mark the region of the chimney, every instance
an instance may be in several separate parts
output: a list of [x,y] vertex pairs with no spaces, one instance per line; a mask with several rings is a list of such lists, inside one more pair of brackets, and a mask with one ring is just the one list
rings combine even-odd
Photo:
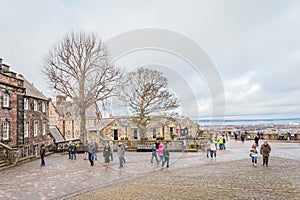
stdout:
[[2,73],[2,63],[3,59],[1,57],[0,59],[0,73]]
[[56,105],[60,105],[62,103],[66,101],[66,97],[63,95],[57,95],[56,98]]

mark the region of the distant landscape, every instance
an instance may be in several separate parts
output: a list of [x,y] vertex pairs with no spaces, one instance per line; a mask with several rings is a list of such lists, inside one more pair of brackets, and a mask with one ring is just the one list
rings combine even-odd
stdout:
[[212,124],[223,125],[251,125],[270,124],[284,124],[299,125],[300,123],[300,118],[276,118],[274,119],[232,119],[218,120],[204,119],[196,120],[194,121],[198,123],[201,125],[208,125]]

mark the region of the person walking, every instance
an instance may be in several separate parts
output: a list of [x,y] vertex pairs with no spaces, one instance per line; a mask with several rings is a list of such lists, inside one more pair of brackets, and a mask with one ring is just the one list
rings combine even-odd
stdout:
[[71,150],[72,144],[73,143],[69,142],[68,147],[68,151],[69,159],[71,159]]
[[111,150],[110,146],[108,142],[105,142],[104,148],[103,151],[104,162],[106,166],[110,163]]
[[219,150],[223,150],[223,143],[224,145],[223,137],[221,136],[218,138]]
[[186,139],[182,140],[182,151],[185,152],[186,152],[186,148],[187,144],[186,145],[186,140],[184,140]]
[[41,162],[41,166],[45,166],[45,160],[44,159],[46,151],[45,148],[44,144],[42,144],[40,150]]
[[160,158],[161,159],[157,162],[162,162],[163,164],[164,160],[163,149],[164,148],[162,143],[161,145],[160,143],[158,150],[157,151]]
[[94,159],[97,160],[98,144],[95,142],[94,141],[94,146],[95,150]]
[[164,167],[164,164],[167,163],[166,167],[169,168],[169,160],[170,154],[168,148],[168,147],[166,144],[164,148],[163,147],[163,152],[164,160],[162,164],[162,167]]
[[76,158],[77,148],[75,144],[73,143],[71,147],[71,159],[74,160],[72,159],[76,160]]
[[88,158],[91,166],[94,166],[94,160],[95,152],[95,148],[93,143],[89,143],[91,144],[88,144],[87,150],[88,154]]
[[119,168],[120,168],[124,167],[124,163],[125,157],[124,159],[125,155],[125,147],[120,141],[118,145],[118,150],[119,164]]
[[217,151],[215,143],[210,143],[210,155],[212,159],[216,159],[216,153]]
[[111,161],[113,161],[113,155],[114,149],[114,145],[113,141],[110,141],[111,153],[110,158],[111,156]]
[[269,155],[271,151],[271,148],[267,141],[264,141],[263,145],[261,145],[260,152],[260,153],[263,157],[263,167],[265,164],[267,168],[268,167],[269,161]]
[[259,145],[259,139],[260,139],[258,135],[257,134],[254,138],[254,142],[255,142],[257,148]]
[[157,156],[157,153],[156,144],[153,144],[152,149],[152,154],[151,163],[153,163],[153,158],[155,158],[157,163],[159,163]]
[[257,161],[258,153],[256,144],[253,144],[250,149],[250,155],[252,162],[252,164],[255,168],[257,165]]

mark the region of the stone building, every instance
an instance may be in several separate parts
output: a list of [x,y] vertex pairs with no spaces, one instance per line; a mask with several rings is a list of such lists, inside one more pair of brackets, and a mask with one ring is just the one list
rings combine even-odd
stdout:
[[44,144],[48,146],[52,144],[49,134],[49,99],[44,95],[31,83],[29,81],[20,75],[19,76],[23,78],[25,90],[24,101],[24,133],[23,137],[24,153],[26,155],[38,155],[39,150],[41,145]]
[[1,122],[0,123],[0,142],[5,145],[1,146],[7,151],[12,151],[11,147],[19,151],[19,157],[22,157],[32,155],[38,155],[40,144],[50,145],[51,141],[48,134],[49,130],[48,125],[48,99],[35,87],[25,79],[22,75],[18,75],[14,72],[10,71],[10,67],[2,62],[2,59],[0,59],[0,118]]
[[2,63],[2,59],[0,59],[0,117],[1,122],[0,123],[0,142],[1,142],[10,147],[15,147],[24,143],[23,138],[23,121],[24,115],[23,100],[23,96],[25,93],[24,83],[23,79],[17,76],[14,72],[10,71],[10,66],[6,65],[7,64]]
[[106,118],[101,119],[100,126],[96,127],[99,134],[100,139],[107,140],[132,140],[130,141],[139,140],[155,140],[159,138],[163,138],[165,140],[171,140],[177,136],[196,136],[198,128],[198,125],[188,118],[176,118],[161,116],[152,116],[146,128],[144,136],[141,133],[141,131],[135,122],[134,118],[128,117],[112,117]]
[[[78,141],[79,143],[80,137],[80,118],[78,112],[78,108],[72,101],[68,101],[64,95],[56,95],[56,102],[50,102],[49,109],[49,115],[50,127],[52,127],[50,131],[53,137],[57,133],[54,133],[58,131],[65,140],[66,142],[71,141]],[[97,105],[91,105],[86,111],[86,127],[87,131],[93,133],[96,129],[99,124],[100,114]],[[58,142],[58,137],[54,139]],[[60,142],[63,142],[60,138]]]

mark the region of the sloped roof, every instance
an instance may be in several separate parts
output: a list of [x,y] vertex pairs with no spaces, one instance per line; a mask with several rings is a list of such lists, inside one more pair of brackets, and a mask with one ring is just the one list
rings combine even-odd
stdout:
[[[73,116],[75,116],[77,114],[78,110],[78,106],[72,102],[70,101],[64,101],[57,105],[57,104],[54,106],[58,112],[60,116],[64,116],[68,113],[69,113]],[[94,107],[90,107],[86,109],[86,118],[98,118],[97,113],[96,115],[96,110],[93,110]]]
[[50,126],[49,129],[50,133],[55,140],[55,143],[61,143],[66,141],[62,135],[59,130],[56,126]]
[[45,100],[47,101],[48,99],[43,93],[36,88],[33,84],[29,82],[26,78],[22,77],[24,80],[24,87],[26,88],[25,95],[28,96],[40,99]]
[[116,119],[106,119],[102,121],[99,127],[97,127],[97,130],[101,131],[101,130],[107,126]]

